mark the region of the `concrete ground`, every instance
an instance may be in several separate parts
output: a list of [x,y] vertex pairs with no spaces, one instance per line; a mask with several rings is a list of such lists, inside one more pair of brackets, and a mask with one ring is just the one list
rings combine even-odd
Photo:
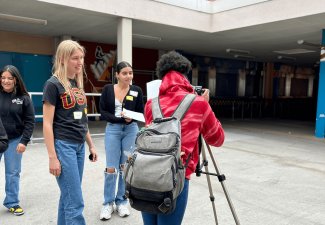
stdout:
[[[239,121],[221,120],[226,133],[226,140],[222,148],[212,148],[213,154],[221,173],[225,174],[227,178],[224,183],[228,191],[241,225],[325,225],[325,140],[314,138],[314,124],[309,122],[256,120]],[[28,146],[28,151],[24,153],[21,178],[21,190],[20,195],[21,205],[26,211],[25,215],[17,217],[9,213],[4,207],[0,207],[0,225],[51,225],[56,224],[57,209],[59,194],[59,189],[53,176],[48,173],[48,159],[45,145],[41,140]],[[102,136],[95,136],[94,140],[100,157],[98,162],[94,163],[86,161],[83,179],[83,191],[85,203],[84,215],[88,225],[122,224],[142,225],[141,214],[133,209],[130,216],[126,218],[119,218],[115,213],[110,221],[99,221],[99,215],[103,198],[103,172],[105,165],[104,145]],[[197,178],[194,173],[190,185],[189,201],[183,224],[188,225],[196,225],[200,224],[209,225],[215,224],[205,174]],[[211,177],[219,225],[226,225],[235,224],[221,186],[216,177]],[[4,165],[3,160],[0,164],[0,202],[4,197]],[[90,122],[92,134],[105,131],[103,122]],[[35,132],[35,137],[41,136],[41,131],[38,127]],[[212,173],[214,169],[211,159],[209,168]]]

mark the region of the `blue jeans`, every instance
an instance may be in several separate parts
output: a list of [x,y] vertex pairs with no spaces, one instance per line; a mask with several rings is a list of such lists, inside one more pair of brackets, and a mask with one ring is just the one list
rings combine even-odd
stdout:
[[57,225],[86,225],[85,220],[83,216],[84,203],[83,199],[81,186],[84,166],[85,152],[85,148],[84,143],[74,143],[66,141],[55,139],[55,148],[57,156],[61,164],[61,172],[60,176],[56,178],[61,192],[60,197],[58,209],[58,216]]
[[[105,134],[105,140],[106,162],[106,168],[114,168],[115,172],[113,173],[108,173],[105,169],[104,196],[104,201],[103,205],[116,203],[114,204],[118,205],[127,203],[125,196],[125,185],[123,177],[123,168],[127,158],[133,152],[135,145],[135,141],[136,135],[139,129],[136,122],[133,122],[130,124],[107,123]],[[117,193],[115,194],[117,179],[118,177],[118,182]]]
[[176,204],[176,209],[172,213],[167,215],[159,214],[152,214],[144,212],[142,212],[142,216],[144,224],[145,225],[181,225],[182,221],[185,211],[187,205],[188,195],[189,184],[189,180],[185,179],[184,187],[180,195],[178,196]]
[[17,153],[16,149],[18,144],[21,139],[21,137],[9,140],[9,144],[8,148],[4,153],[0,153],[0,162],[3,154],[4,155],[5,167],[5,188],[6,196],[4,200],[3,205],[8,208],[10,208],[14,206],[19,205],[19,189],[20,177],[21,167],[22,155],[21,153]]

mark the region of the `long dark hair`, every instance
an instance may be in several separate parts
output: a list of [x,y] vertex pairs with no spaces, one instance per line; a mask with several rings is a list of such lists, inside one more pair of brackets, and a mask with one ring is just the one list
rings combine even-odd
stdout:
[[131,64],[125,61],[121,61],[123,62],[118,63],[116,67],[116,72],[119,73],[120,73],[120,72],[123,68],[128,67],[132,68],[132,66],[130,65]]
[[[14,77],[16,81],[14,89],[14,93],[18,95],[28,95],[28,93],[25,85],[22,79],[21,75],[19,71],[15,66],[11,65],[6,65],[1,71],[1,75],[6,71],[7,71]],[[3,88],[1,84],[0,86],[0,90],[3,91]]]

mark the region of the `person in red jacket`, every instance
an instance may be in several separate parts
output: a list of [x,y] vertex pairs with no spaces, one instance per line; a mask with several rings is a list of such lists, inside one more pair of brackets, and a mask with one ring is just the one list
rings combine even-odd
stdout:
[[[184,188],[181,194],[178,196],[176,210],[172,213],[167,215],[157,214],[153,214],[142,212],[142,216],[144,225],[180,225],[184,215],[187,203],[190,176],[195,170],[199,157],[198,138],[201,133],[207,144],[217,147],[221,146],[224,141],[224,132],[220,122],[216,117],[209,104],[209,90],[204,88],[204,92],[201,96],[197,96],[181,121],[181,147],[183,154],[182,156],[183,164],[189,156],[189,162],[186,171],[186,176]],[[161,56],[157,64],[156,72],[158,76],[162,81],[159,91],[159,98],[161,109],[165,117],[170,117],[182,99],[187,94],[195,92],[187,77],[191,69],[191,62],[186,58],[175,51],[171,51]],[[153,120],[152,111],[152,101],[148,100],[145,106],[145,117],[146,125],[150,124]]]

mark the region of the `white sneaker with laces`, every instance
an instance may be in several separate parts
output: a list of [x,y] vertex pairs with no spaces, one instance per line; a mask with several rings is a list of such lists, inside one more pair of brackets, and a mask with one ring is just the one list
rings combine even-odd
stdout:
[[108,220],[110,219],[113,212],[114,212],[113,205],[111,204],[107,204],[103,206],[100,214],[100,220]]
[[121,204],[116,206],[116,211],[117,211],[119,216],[122,217],[126,217],[130,215],[130,212],[126,204]]

